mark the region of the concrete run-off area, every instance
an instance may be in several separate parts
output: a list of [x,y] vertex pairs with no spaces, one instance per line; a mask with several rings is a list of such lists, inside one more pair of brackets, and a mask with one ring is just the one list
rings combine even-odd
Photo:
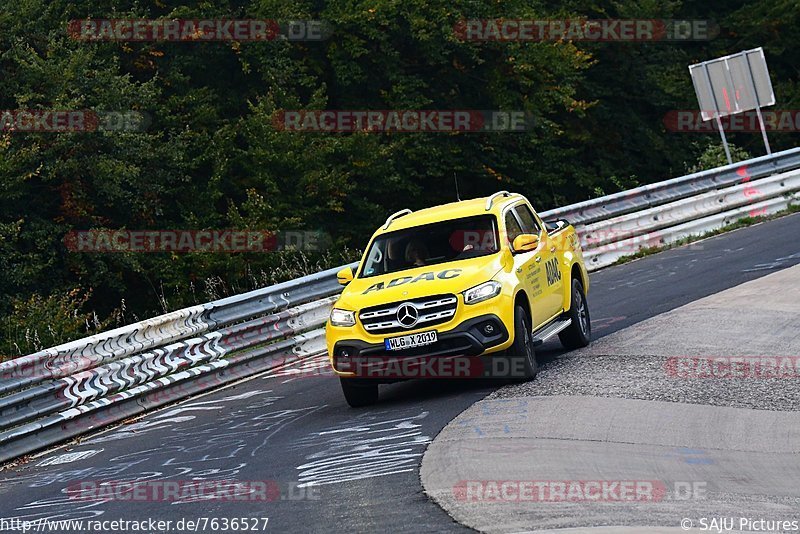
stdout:
[[800,404],[798,357],[800,353],[800,267],[795,266],[718,293],[606,336],[586,349],[561,355],[546,365],[536,381],[505,387],[461,414],[436,437],[423,458],[421,477],[426,492],[458,522],[484,532],[556,531],[563,532],[700,532],[722,528],[727,532],[792,531],[800,520]]

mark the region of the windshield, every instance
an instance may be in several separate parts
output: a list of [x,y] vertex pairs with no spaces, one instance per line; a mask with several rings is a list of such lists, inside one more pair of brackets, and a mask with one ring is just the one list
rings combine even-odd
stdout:
[[414,268],[489,255],[498,252],[498,240],[496,218],[491,215],[476,216],[450,220],[406,229],[381,235],[375,239],[369,249],[360,277],[364,278],[396,272]]

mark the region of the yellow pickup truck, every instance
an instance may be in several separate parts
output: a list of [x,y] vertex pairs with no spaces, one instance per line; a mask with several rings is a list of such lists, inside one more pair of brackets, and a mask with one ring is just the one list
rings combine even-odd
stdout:
[[588,345],[592,334],[586,295],[590,286],[580,243],[573,227],[565,221],[543,222],[524,196],[503,191],[486,198],[462,201],[413,212],[405,210],[392,214],[374,234],[355,272],[350,266],[338,272],[339,282],[346,287],[332,310],[326,328],[327,347],[332,367],[340,379],[345,399],[353,407],[376,403],[379,384],[407,378],[434,376],[477,376],[459,359],[470,358],[485,363],[478,376],[532,379],[538,372],[535,347],[556,334],[568,350]]

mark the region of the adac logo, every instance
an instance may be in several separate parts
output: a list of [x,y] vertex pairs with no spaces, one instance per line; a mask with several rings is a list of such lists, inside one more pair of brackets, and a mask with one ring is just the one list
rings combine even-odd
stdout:
[[430,272],[423,273],[415,277],[407,276],[394,279],[385,284],[381,282],[374,284],[365,290],[362,294],[366,294],[373,291],[378,291],[389,287],[393,287],[405,284],[410,284],[418,282],[422,280],[432,281],[437,278],[442,280],[451,279],[460,276],[462,269],[448,269],[438,273]]

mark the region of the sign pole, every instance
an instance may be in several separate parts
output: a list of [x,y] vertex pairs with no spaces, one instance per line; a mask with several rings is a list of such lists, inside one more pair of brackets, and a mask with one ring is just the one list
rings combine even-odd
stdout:
[[728,163],[732,165],[733,163],[727,140],[719,114],[719,104],[713,89],[707,64],[704,64],[703,67],[709,92],[714,100],[715,106],[715,111],[714,116],[716,120],[721,137]]
[[719,114],[715,112],[715,117],[721,137],[724,149],[728,163],[732,165],[733,163],[729,147],[721,120]]
[[760,109],[761,105],[757,90],[755,84],[752,68],[749,57],[746,52],[742,52],[747,65],[748,71],[750,74],[750,83],[756,103],[756,111],[762,136],[768,156],[772,154],[771,147],[770,147],[762,114]]

